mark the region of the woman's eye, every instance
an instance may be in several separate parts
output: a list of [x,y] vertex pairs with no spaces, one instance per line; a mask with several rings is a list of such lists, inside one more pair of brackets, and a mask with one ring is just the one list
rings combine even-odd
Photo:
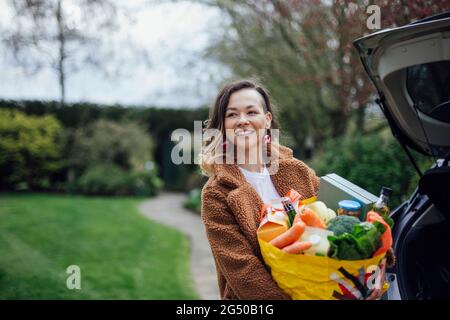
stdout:
[[232,117],[236,115],[235,113],[230,113],[226,116],[228,117]]
[[255,111],[252,111],[248,112],[248,114],[257,114],[257,112]]

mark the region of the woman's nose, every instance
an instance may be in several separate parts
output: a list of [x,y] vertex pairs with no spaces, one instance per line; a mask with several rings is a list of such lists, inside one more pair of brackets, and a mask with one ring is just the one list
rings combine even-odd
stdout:
[[248,123],[248,119],[244,116],[246,115],[241,114],[239,117],[238,122],[238,124],[247,123]]

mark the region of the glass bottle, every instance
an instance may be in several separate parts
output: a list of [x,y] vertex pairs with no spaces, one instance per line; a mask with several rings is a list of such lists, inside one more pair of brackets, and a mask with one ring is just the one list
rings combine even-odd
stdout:
[[381,216],[389,225],[392,229],[393,224],[393,220],[389,217],[390,211],[390,207],[389,209],[388,203],[393,191],[391,188],[386,187],[382,187],[379,198],[378,199],[373,205],[371,210],[376,212],[380,214]]

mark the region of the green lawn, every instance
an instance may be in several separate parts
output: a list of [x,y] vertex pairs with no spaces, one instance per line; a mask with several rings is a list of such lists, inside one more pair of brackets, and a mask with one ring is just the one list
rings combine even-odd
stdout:
[[[141,200],[129,198],[93,198],[53,195],[29,194],[22,195],[0,194],[0,299],[197,299],[190,276],[189,249],[187,240],[177,231],[150,221],[139,214],[137,207]],[[79,265],[81,272],[81,290],[69,290],[66,285],[67,274],[66,270],[69,265]]]

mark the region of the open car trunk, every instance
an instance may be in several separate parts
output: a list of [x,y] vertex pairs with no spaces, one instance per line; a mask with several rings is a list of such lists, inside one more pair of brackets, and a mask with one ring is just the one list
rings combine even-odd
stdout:
[[[354,44],[358,51],[366,71],[377,89],[379,96],[378,102],[389,123],[393,134],[406,150],[421,177],[418,187],[409,200],[391,213],[396,225],[393,230],[394,248],[397,258],[397,265],[390,271],[391,288],[388,293],[388,299],[450,299],[450,131],[450,12],[397,28],[384,30],[356,40]],[[409,152],[410,148],[434,158],[437,163],[422,175]]]
[[449,252],[450,240],[450,215],[441,211],[431,202],[427,196],[416,192],[402,210],[393,213],[396,226],[394,230],[394,248],[397,258],[397,264],[391,272],[391,280],[395,280],[392,284],[392,288],[388,293],[388,298],[393,300],[402,299],[450,299],[450,256]]

